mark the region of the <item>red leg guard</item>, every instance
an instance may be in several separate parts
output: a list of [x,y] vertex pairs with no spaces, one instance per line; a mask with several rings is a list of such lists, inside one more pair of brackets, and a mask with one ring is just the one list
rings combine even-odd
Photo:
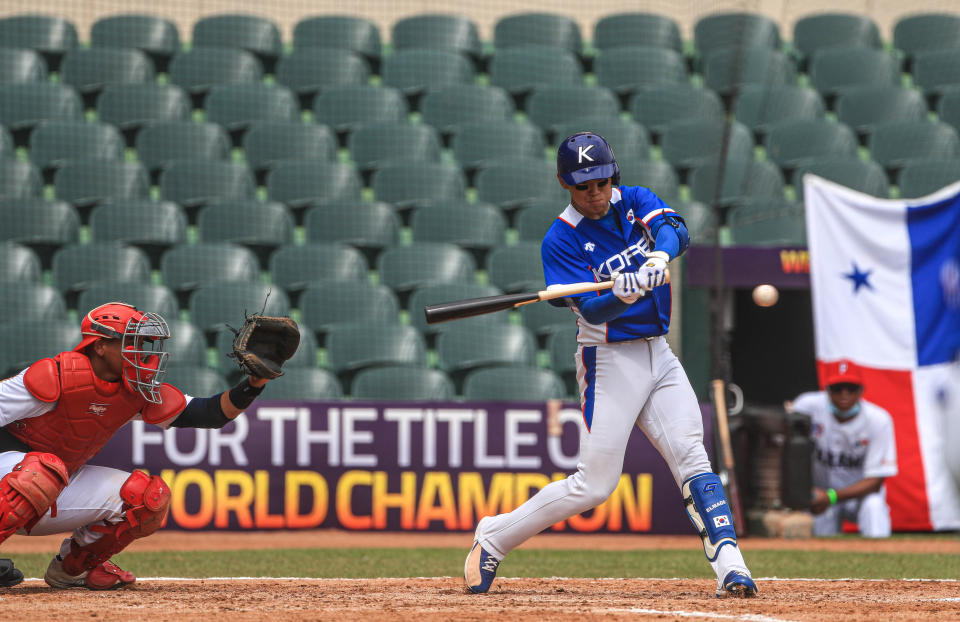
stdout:
[[0,543],[22,527],[32,527],[47,510],[55,505],[56,499],[69,482],[69,475],[66,467],[62,460],[54,454],[37,452],[30,452],[25,455],[23,460],[14,467],[12,471],[0,479]]
[[62,566],[64,571],[71,575],[76,576],[95,568],[126,547],[135,539],[147,536],[155,532],[162,526],[169,508],[171,491],[164,481],[158,476],[149,476],[141,471],[134,471],[120,488],[120,495],[124,502],[125,520],[117,524],[91,528],[91,530],[102,532],[103,536],[91,544],[81,547],[75,541],[71,540],[71,551],[63,560]]

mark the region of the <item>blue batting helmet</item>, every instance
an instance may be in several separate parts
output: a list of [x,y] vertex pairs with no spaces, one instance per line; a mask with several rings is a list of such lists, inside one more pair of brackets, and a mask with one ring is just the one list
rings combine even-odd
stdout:
[[567,138],[559,145],[557,155],[557,173],[566,184],[571,185],[581,184],[589,180],[611,178],[614,185],[619,185],[620,173],[612,148],[604,138],[591,132],[579,132]]

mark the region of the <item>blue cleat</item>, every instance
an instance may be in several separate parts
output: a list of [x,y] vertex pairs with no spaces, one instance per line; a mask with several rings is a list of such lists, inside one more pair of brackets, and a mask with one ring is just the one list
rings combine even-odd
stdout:
[[464,572],[465,581],[468,589],[474,593],[487,593],[495,578],[497,569],[501,560],[484,549],[479,542],[480,525],[478,525],[473,546],[465,561]]
[[758,588],[756,584],[750,576],[740,571],[731,571],[725,577],[721,586],[718,587],[716,594],[718,598],[728,595],[736,597],[747,598],[755,597],[758,593]]

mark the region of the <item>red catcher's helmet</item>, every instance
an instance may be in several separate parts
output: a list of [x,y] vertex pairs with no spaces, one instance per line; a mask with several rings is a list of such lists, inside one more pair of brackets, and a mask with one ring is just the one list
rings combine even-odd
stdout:
[[73,350],[80,353],[88,346],[101,338],[120,339],[123,362],[123,379],[129,390],[140,393],[148,402],[161,403],[160,389],[166,370],[169,353],[163,351],[164,341],[171,336],[165,320],[156,313],[140,311],[132,305],[121,302],[110,302],[88,312],[81,324],[82,341]]

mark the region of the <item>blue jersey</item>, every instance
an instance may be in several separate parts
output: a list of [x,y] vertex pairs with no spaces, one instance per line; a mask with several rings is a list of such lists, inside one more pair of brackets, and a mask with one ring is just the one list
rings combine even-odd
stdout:
[[[613,272],[636,272],[647,253],[655,249],[650,227],[668,215],[676,213],[648,188],[623,186],[612,190],[611,205],[615,226],[613,230],[596,221],[586,218],[570,204],[549,228],[542,242],[541,252],[546,285],[610,280]],[[668,333],[671,308],[671,292],[669,284],[664,284],[641,298],[615,319],[603,324],[590,324],[581,316],[577,304],[579,297],[568,298],[578,317],[578,342],[592,344],[626,341]],[[589,295],[612,295],[608,291]]]

